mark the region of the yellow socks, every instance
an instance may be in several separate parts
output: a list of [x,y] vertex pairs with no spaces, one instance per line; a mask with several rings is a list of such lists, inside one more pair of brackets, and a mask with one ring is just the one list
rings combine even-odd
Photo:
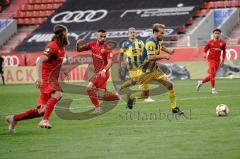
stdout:
[[168,93],[169,100],[171,105],[171,108],[175,108],[176,106],[176,98],[174,90],[169,90]]

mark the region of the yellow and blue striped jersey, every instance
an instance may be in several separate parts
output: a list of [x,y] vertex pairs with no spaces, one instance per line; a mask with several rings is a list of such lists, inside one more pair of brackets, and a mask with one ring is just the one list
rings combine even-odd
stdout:
[[155,68],[156,66],[156,61],[149,61],[148,59],[148,55],[159,55],[161,50],[162,50],[163,46],[162,46],[161,42],[156,41],[153,37],[149,37],[146,41],[144,50],[142,54],[141,61],[143,64],[144,62],[143,67],[143,72],[146,72],[146,70],[151,70]]
[[122,45],[121,52],[122,52],[127,55],[127,60],[128,66],[130,70],[138,68],[140,64],[142,52],[144,49],[144,45],[143,41],[139,39],[135,39],[134,41],[128,40],[124,41]]

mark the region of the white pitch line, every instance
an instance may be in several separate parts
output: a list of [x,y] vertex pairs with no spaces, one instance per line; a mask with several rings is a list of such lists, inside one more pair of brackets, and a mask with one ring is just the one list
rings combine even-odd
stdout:
[[[208,96],[200,97],[196,97],[182,98],[176,100],[178,101],[193,100],[206,99],[219,98],[234,97],[240,97],[240,95],[225,95],[223,96]],[[93,108],[93,106],[88,106],[90,105],[82,107],[67,108],[61,107],[56,107],[59,109],[68,109],[72,110],[76,109],[89,108]],[[143,103],[147,104],[150,104],[160,102],[165,102],[170,100],[164,99],[162,100],[155,100],[154,102],[150,102],[148,103],[141,101],[135,103],[139,104]],[[117,105],[120,105],[127,104],[124,102],[122,102]],[[72,99],[75,100],[79,100],[77,99]]]

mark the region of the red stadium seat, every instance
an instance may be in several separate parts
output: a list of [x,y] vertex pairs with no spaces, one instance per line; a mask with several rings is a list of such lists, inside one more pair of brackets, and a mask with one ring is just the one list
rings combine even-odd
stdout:
[[18,12],[14,12],[13,14],[13,18],[18,18],[19,16]]
[[34,6],[32,5],[28,5],[28,9],[27,10],[29,11],[34,10]]
[[26,13],[25,11],[25,16],[23,17],[32,17],[33,16],[32,11],[27,11]]
[[21,5],[20,10],[24,10],[22,11],[26,10],[27,6],[28,5]]
[[237,2],[237,7],[240,7],[240,1]]
[[62,4],[54,3],[53,5],[53,9],[58,9],[61,5]]
[[35,0],[36,2],[34,3],[40,4],[44,3],[44,0]]
[[43,12],[43,17],[47,17],[51,15],[52,13],[53,12],[48,10]]
[[33,4],[34,2],[34,0],[28,0],[28,3]]
[[229,1],[228,3],[228,7],[237,7],[238,5],[238,1]]
[[30,20],[30,24],[37,24],[37,20],[35,18],[31,18]]
[[32,13],[32,17],[39,17],[39,12],[37,11],[33,11]]
[[26,16],[26,12],[24,12],[20,11],[19,13],[18,11],[18,16],[22,18]]
[[46,6],[47,10],[53,10],[54,9],[52,4],[47,4],[47,8]]
[[44,17],[45,15],[44,16],[45,12],[46,11],[37,11],[38,15],[38,16],[35,17]]
[[19,18],[18,20],[17,18],[17,24],[23,24],[23,19]]
[[41,6],[38,4],[34,4],[33,6],[33,10],[37,11],[41,10]]
[[29,18],[25,18],[24,20],[24,24],[28,25],[32,23],[31,22]]
[[207,7],[208,9],[212,9],[217,8],[215,6],[215,2],[208,2]]
[[43,23],[43,19],[41,18],[37,18],[36,20],[36,24],[39,24]]
[[227,1],[217,1],[219,2],[215,2],[215,7],[218,8],[225,8],[227,6],[225,2]]

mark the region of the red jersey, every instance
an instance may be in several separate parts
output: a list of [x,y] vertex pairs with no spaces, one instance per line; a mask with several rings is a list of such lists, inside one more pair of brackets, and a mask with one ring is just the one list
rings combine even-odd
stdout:
[[208,60],[211,60],[220,61],[221,56],[221,52],[223,51],[222,62],[224,62],[226,54],[226,45],[225,41],[224,41],[221,39],[217,40],[209,40],[207,44],[205,45],[204,50],[205,54],[208,50],[209,51],[208,58]]
[[104,69],[108,63],[108,59],[111,59],[112,57],[112,53],[108,46],[104,43],[105,44],[100,44],[96,41],[92,41],[82,46],[79,51],[84,51],[91,50],[92,52],[93,66],[94,64],[95,72],[97,73]]
[[60,74],[61,65],[63,61],[65,54],[65,48],[63,47],[59,47],[56,41],[54,41],[56,40],[52,41],[47,45],[43,54],[47,56],[48,56],[48,60],[43,62],[42,67],[42,75],[43,83],[58,82],[59,72]]

